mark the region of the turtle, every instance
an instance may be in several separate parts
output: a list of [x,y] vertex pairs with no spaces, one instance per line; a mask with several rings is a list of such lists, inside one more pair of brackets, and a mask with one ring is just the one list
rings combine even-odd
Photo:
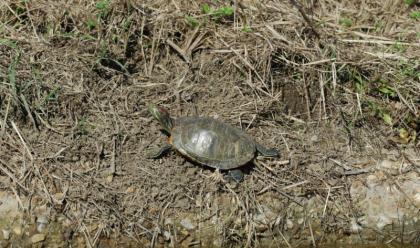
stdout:
[[151,114],[161,125],[164,132],[169,136],[168,143],[158,151],[149,155],[149,158],[155,159],[160,157],[172,149],[176,150],[187,158],[194,162],[220,170],[226,170],[230,176],[234,181],[239,182],[243,180],[243,173],[240,167],[255,159],[258,154],[268,157],[279,157],[279,151],[273,148],[267,148],[255,141],[243,131],[230,125],[215,119],[208,117],[189,116],[177,118],[172,118],[166,109],[151,103],[147,108]]

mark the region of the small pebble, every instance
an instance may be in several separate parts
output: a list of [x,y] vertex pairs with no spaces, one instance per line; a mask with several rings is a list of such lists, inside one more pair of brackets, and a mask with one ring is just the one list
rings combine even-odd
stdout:
[[182,220],[181,219],[180,223],[185,229],[190,230],[194,229],[195,227],[192,223],[190,219],[188,218],[186,218]]
[[169,241],[171,239],[171,235],[168,231],[164,231],[163,234],[165,241]]
[[287,219],[286,222],[286,226],[288,230],[292,229],[294,226],[293,222],[289,219]]
[[2,230],[3,235],[3,239],[5,240],[9,240],[10,238],[10,231],[9,231],[5,229]]
[[45,239],[45,234],[37,234],[33,235],[30,239],[30,240],[32,244],[44,241]]
[[48,219],[48,217],[44,215],[42,215],[38,217],[36,223],[37,221],[37,231],[39,232],[43,232],[47,226],[49,222]]
[[359,233],[363,230],[362,226],[361,226],[357,223],[355,219],[352,219],[351,222],[351,229],[350,227],[351,233],[355,234]]
[[20,235],[22,234],[22,228],[19,226],[17,226],[13,228],[13,233],[14,233],[19,236]]
[[420,193],[416,193],[414,196],[414,201],[416,204],[416,205],[420,207]]
[[164,225],[173,225],[173,220],[170,218],[166,218],[164,221]]

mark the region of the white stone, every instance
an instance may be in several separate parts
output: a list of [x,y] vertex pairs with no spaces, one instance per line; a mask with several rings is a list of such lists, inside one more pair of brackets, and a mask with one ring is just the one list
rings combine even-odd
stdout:
[[185,229],[189,230],[193,230],[195,227],[195,226],[191,221],[189,218],[186,218],[182,220],[181,219],[180,223]]

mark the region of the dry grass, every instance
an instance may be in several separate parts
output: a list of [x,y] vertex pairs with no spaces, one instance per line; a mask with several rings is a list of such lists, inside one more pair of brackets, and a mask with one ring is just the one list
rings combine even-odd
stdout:
[[[31,214],[31,206],[46,205],[53,209],[53,216],[65,216],[70,224],[63,229],[72,229],[82,237],[88,246],[95,246],[103,237],[126,237],[134,242],[154,246],[166,242],[170,245],[207,244],[247,247],[280,243],[290,246],[331,242],[342,239],[350,224],[359,214],[349,196],[349,187],[354,177],[364,177],[366,173],[357,171],[361,164],[372,164],[390,151],[397,151],[400,157],[408,147],[418,153],[420,124],[420,84],[419,80],[420,24],[409,14],[420,9],[417,2],[410,6],[398,0],[346,1],[140,1],[71,1],[29,1],[7,0],[0,3],[0,173],[8,179],[0,183],[1,188],[13,191],[17,196],[31,198],[32,204],[23,208]],[[150,101],[167,107],[174,116],[199,114],[215,117],[245,129],[264,145],[281,149],[281,160],[261,159],[236,188],[229,184],[212,181],[212,170],[196,166],[173,154],[157,161],[145,159],[148,150],[164,143],[157,125],[148,115],[146,106]],[[186,217],[196,225],[195,232],[186,232],[176,223]],[[316,201],[323,206],[320,212],[309,212]],[[380,234],[383,240],[394,237],[392,232]],[[298,220],[293,227],[286,228],[290,219]],[[261,213],[272,214],[261,219]],[[413,170],[420,168],[413,161]]]

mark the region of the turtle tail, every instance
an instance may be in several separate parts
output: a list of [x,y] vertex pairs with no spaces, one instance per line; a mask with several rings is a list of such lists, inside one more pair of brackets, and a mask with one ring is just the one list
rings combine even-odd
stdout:
[[267,148],[257,143],[256,142],[256,147],[257,151],[263,155],[263,156],[270,157],[279,157],[280,155],[278,150],[274,148]]

